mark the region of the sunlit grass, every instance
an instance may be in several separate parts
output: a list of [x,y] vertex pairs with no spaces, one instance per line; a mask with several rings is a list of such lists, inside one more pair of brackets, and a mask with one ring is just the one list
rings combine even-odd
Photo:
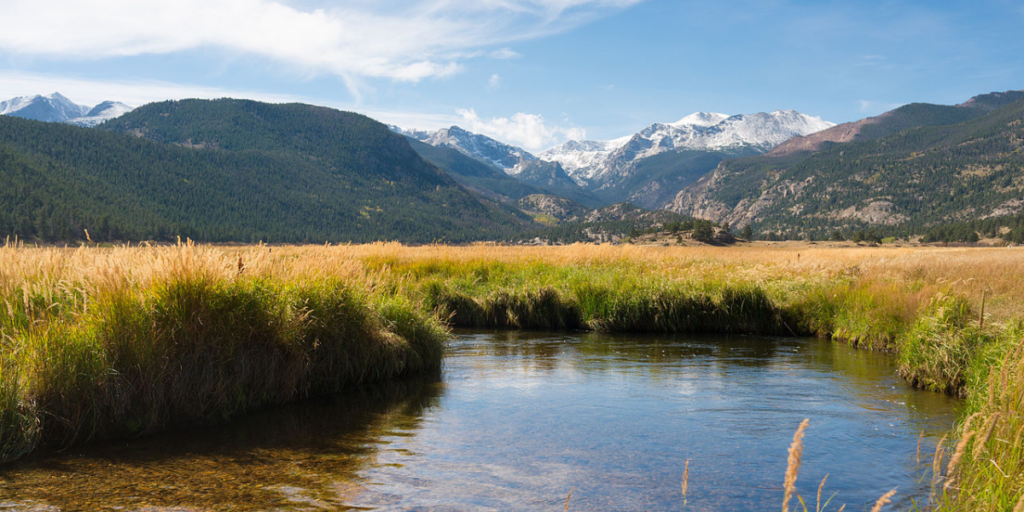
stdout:
[[[20,276],[5,276],[12,295],[3,326],[0,384],[0,460],[13,460],[40,444],[60,447],[88,439],[137,435],[167,428],[224,421],[249,410],[340,390],[350,385],[438,368],[447,331],[437,320],[402,297],[380,295],[368,288],[366,281],[327,276],[277,276],[216,250],[185,245],[170,248],[120,249],[119,266],[89,273],[77,265],[97,263],[86,256],[104,257],[106,251],[81,250],[65,254],[68,263]],[[46,262],[55,261],[54,251],[6,250],[5,256],[43,257]],[[46,294],[43,282],[59,292]]]

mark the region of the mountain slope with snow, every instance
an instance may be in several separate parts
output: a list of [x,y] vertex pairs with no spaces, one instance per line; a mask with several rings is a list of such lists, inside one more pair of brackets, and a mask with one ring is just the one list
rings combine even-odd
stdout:
[[764,153],[795,136],[806,135],[835,126],[829,122],[791,110],[743,115],[730,115],[711,112],[697,112],[672,123],[655,123],[631,136],[607,141],[569,141],[538,154],[541,159],[560,163],[577,183],[611,202],[630,201],[648,208],[659,208],[671,201],[676,192],[712,169],[723,159]]
[[453,126],[432,132],[419,130],[407,130],[394,126],[389,126],[393,131],[421,141],[434,146],[441,146],[453,148],[464,154],[488,163],[500,169],[508,174],[517,174],[525,164],[536,160],[535,156],[521,148],[503,143],[487,136],[467,131],[457,126]]
[[133,108],[121,102],[105,101],[94,107],[83,116],[67,120],[66,123],[89,127],[93,127],[108,120],[118,117],[133,110]]
[[591,187],[604,188],[608,182],[629,174],[631,164],[664,152],[683,150],[696,150],[715,151],[748,148],[756,152],[766,152],[796,135],[807,135],[835,126],[829,122],[791,110],[729,116],[725,114],[697,112],[674,123],[655,123],[629,137],[605,141],[570,141],[538,154],[543,159],[560,162],[574,179]]
[[59,93],[56,92],[46,96],[41,95],[18,97],[5,101],[0,102],[0,114],[46,122],[59,122],[91,127],[130,111],[133,108],[120,102],[106,101],[92,108],[77,104]]
[[630,141],[631,136],[605,141],[582,141],[570,140],[542,152],[536,156],[542,160],[560,163],[568,174],[582,184],[587,182],[584,178],[587,169],[596,168],[605,161],[612,152],[622,147]]
[[[548,186],[553,178],[565,187],[558,174],[563,171],[580,189],[595,195],[607,204],[626,200],[648,208],[660,208],[672,201],[677,192],[717,166],[723,159],[762,154],[795,136],[807,135],[832,127],[833,123],[791,110],[780,110],[775,112],[738,115],[709,112],[696,112],[672,123],[655,123],[635,134],[607,141],[571,140],[536,155],[485,136],[472,133],[455,126],[433,132],[392,129],[433,146],[448,146],[535,185]],[[543,183],[533,164],[536,160],[558,164],[560,169],[545,168]]]
[[27,119],[50,122],[64,122],[71,119],[83,116],[89,112],[89,107],[76,104],[69,99],[56,92],[47,96],[38,95],[31,97],[18,97],[0,103],[0,115],[10,115]]

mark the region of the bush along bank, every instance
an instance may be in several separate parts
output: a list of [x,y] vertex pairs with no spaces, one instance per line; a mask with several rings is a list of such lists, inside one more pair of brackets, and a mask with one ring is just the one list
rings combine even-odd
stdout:
[[482,277],[484,270],[471,267],[450,277],[419,276],[418,300],[454,327],[550,330],[580,329],[607,332],[727,333],[774,335],[810,335],[827,337],[864,348],[893,353],[897,358],[900,374],[916,386],[965,398],[973,384],[981,383],[993,361],[979,355],[1015,343],[1018,331],[1011,325],[980,326],[979,318],[964,298],[946,290],[920,285],[843,277],[827,280],[795,280],[775,283],[731,282],[716,279],[678,281],[633,277],[623,271],[611,279],[596,271],[592,280],[547,269],[524,270],[525,277],[498,279]]
[[[146,289],[118,288],[93,295],[87,308],[46,324],[45,328],[5,329],[0,355],[0,462],[11,461],[41,446],[61,447],[91,439],[140,435],[164,429],[221,422],[253,409],[343,390],[348,385],[439,369],[447,331],[435,318],[401,298],[379,298],[339,280],[284,282],[261,278],[224,279],[193,272],[156,281]],[[24,315],[8,302],[8,320]]]

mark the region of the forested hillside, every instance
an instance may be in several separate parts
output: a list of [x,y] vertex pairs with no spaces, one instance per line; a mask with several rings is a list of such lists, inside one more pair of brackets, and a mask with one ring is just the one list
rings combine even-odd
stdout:
[[176,235],[204,241],[336,242],[393,239],[411,242],[456,241],[498,238],[530,223],[526,214],[479,200],[436,167],[422,160],[402,137],[364,116],[308,105],[275,105],[239,100],[192,100],[149,104],[104,125],[98,130],[0,116],[0,235],[55,242],[85,239],[86,229],[93,240],[172,240]]
[[[1012,215],[1024,208],[1024,101],[1016,101],[964,122],[912,128],[874,139],[832,144],[815,153],[799,152],[777,157],[756,157],[723,162],[717,169],[680,193],[672,206],[677,211],[738,226],[751,224],[756,232],[779,233],[788,237],[823,237],[836,230],[847,232],[878,226],[893,234],[922,234],[938,225]],[[943,114],[939,110],[929,109],[935,115]]]

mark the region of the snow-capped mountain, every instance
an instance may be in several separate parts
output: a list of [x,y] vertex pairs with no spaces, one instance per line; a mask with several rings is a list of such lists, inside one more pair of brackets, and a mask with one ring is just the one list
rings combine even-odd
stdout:
[[391,131],[423,142],[436,132],[432,131],[411,129],[405,129],[396,125],[390,125],[389,123],[388,127]]
[[434,146],[447,146],[492,165],[526,183],[549,188],[557,181],[561,190],[573,189],[577,195],[586,194],[608,204],[621,201],[629,201],[648,208],[660,208],[672,199],[678,191],[698,179],[725,159],[765,153],[796,135],[807,135],[835,126],[829,122],[791,110],[744,115],[732,115],[710,112],[697,112],[672,123],[655,123],[633,135],[606,141],[569,141],[540,153],[535,156],[524,150],[454,126],[433,132],[403,130],[397,127],[391,129]]
[[710,151],[748,149],[758,153],[767,151],[796,135],[808,135],[835,125],[829,122],[791,110],[731,116],[725,114],[698,112],[685,117],[674,123],[656,123],[631,136],[607,141],[569,141],[539,154],[540,159],[560,162],[569,174],[578,182],[592,186],[616,175],[628,174],[633,163],[661,153],[682,150],[701,150]]
[[87,106],[77,104],[59,93],[55,93],[45,96],[41,95],[20,97],[0,102],[0,115],[6,115],[48,122],[59,122],[75,124],[83,126],[94,126],[104,121],[122,115],[132,109],[123,103],[107,101],[91,108]]
[[109,101],[104,101],[93,108],[83,116],[67,120],[67,123],[75,124],[80,126],[91,127],[95,126],[110,119],[118,117],[132,110],[133,108],[121,102]]
[[571,140],[542,152],[536,156],[542,160],[560,163],[570,176],[580,176],[585,174],[587,169],[595,168],[607,159],[609,155],[629,142],[632,136],[628,136],[607,141],[581,141]]
[[31,97],[18,97],[0,103],[0,115],[10,115],[23,118],[51,122],[64,122],[70,119],[83,116],[89,112],[89,107],[76,104],[69,99],[56,92],[47,96],[38,95]]
[[695,112],[674,123],[668,123],[673,126],[682,126],[689,125],[710,127],[720,123],[732,116],[720,113]]
[[417,130],[404,130],[395,126],[390,127],[394,131],[434,146],[444,146],[453,148],[469,156],[482,160],[495,166],[510,174],[518,174],[522,169],[524,165],[537,159],[534,155],[521,148],[506,144],[486,136],[467,131],[457,126],[441,129],[433,132]]

